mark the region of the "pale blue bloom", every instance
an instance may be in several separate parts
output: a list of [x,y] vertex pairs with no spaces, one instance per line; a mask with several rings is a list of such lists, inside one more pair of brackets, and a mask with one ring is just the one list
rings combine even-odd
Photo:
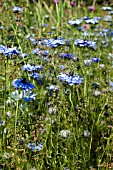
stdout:
[[12,84],[12,86],[16,89],[22,88],[20,89],[24,90],[29,90],[34,88],[36,87],[24,78],[24,79],[19,78],[21,79],[15,79]]
[[33,65],[27,64],[23,66],[22,65],[22,69],[26,71],[34,71],[38,70],[42,71],[43,69],[44,68],[40,65]]
[[29,148],[32,152],[39,151],[43,148],[43,143],[40,143],[40,144],[36,146],[35,143],[28,143],[27,148],[28,146],[28,150]]
[[102,10],[109,11],[113,10],[111,9],[113,8],[106,6],[108,7],[104,6],[103,5]]
[[77,26],[81,24],[83,20],[84,19],[77,19],[74,21],[72,20],[68,21],[68,24],[71,25],[77,25]]
[[17,6],[16,6],[11,9],[15,12],[23,12],[23,8],[21,8]]
[[61,81],[67,82],[68,84],[72,86],[74,84],[78,84],[79,86],[82,82],[83,78],[82,79],[79,75],[73,76],[68,75],[70,74],[60,73],[61,74],[56,77]]

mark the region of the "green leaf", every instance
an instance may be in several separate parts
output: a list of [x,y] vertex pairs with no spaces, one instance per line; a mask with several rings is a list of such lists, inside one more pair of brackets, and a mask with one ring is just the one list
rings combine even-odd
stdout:
[[0,79],[4,80],[5,82],[5,77],[1,76],[0,75]]

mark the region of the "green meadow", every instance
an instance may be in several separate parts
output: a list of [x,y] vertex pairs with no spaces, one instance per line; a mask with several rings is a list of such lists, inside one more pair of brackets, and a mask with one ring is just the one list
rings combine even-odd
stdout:
[[0,1],[0,170],[106,170],[113,169],[113,5],[112,1],[100,4],[95,1],[88,5],[85,1],[76,2],[65,0],[53,1],[33,0],[32,2],[28,0],[23,1],[9,0]]

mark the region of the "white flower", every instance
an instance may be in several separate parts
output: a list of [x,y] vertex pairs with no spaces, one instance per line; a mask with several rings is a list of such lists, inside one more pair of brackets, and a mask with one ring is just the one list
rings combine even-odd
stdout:
[[61,130],[60,132],[60,136],[64,138],[68,138],[70,135],[70,130]]

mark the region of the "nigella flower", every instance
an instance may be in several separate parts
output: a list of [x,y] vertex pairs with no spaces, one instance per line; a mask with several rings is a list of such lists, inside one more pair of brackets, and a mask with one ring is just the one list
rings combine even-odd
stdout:
[[1,44],[0,45],[0,53],[4,53],[7,49],[7,47],[6,47]]
[[65,58],[69,59],[72,58],[73,55],[68,53],[62,53],[59,55],[62,59],[62,57]]
[[98,63],[99,61],[100,60],[96,57],[94,57],[93,56],[92,61]]
[[47,27],[48,25],[45,23],[40,26],[44,27]]
[[36,80],[40,80],[41,79],[41,75],[38,73],[34,72],[31,74],[29,75],[34,78]]
[[78,84],[79,86],[82,82],[83,78],[82,79],[79,75],[73,76],[68,75],[70,74],[59,73],[61,74],[56,77],[61,81],[67,82],[68,84],[72,86],[74,84]]
[[54,90],[58,90],[60,88],[57,86],[52,84],[48,87],[46,88],[53,91]]
[[28,102],[32,100],[35,100],[36,98],[36,94],[35,94],[31,91],[23,91],[22,94],[23,92],[22,97],[22,99],[26,102]]
[[15,47],[13,48],[6,47],[1,44],[0,45],[0,53],[3,53],[5,56],[16,55],[20,53]]
[[76,39],[76,40],[74,44],[80,46],[81,47],[85,46],[90,47],[95,50],[97,47],[97,46],[96,42],[85,40],[85,41],[81,39]]
[[98,24],[98,20],[96,19],[88,19],[84,21],[88,24]]
[[0,120],[0,126],[4,126],[5,124],[6,123],[2,120]]
[[26,53],[22,53],[21,52],[20,57],[24,58],[28,56],[28,54]]
[[112,16],[108,15],[106,16],[104,16],[103,20],[107,22],[112,22]]
[[90,137],[90,132],[88,130],[84,130],[83,132],[83,136],[87,138],[88,137]]
[[19,79],[15,79],[12,84],[12,86],[16,89],[22,88],[20,89],[24,90],[28,91],[26,90],[30,90],[36,87],[24,78],[23,79],[21,78]]
[[32,100],[35,100],[36,96],[37,95],[32,92],[33,91],[27,90],[29,91],[24,90],[19,93],[19,91],[17,90],[11,93],[11,98],[14,100],[21,100],[19,99],[26,101],[24,102],[28,102]]
[[109,82],[111,87],[113,88],[113,82],[111,81]]
[[36,146],[35,143],[28,143],[27,148],[28,146],[28,150],[29,148],[32,152],[39,151],[43,148],[43,143],[40,143],[40,144]]
[[107,11],[111,11],[113,9],[110,7],[103,6],[102,9],[102,10]]
[[27,64],[23,66],[22,65],[22,69],[26,71],[34,71],[38,70],[42,71],[43,69],[43,67],[39,65],[33,65]]
[[77,26],[81,24],[83,20],[84,19],[78,19],[74,21],[71,20],[67,22],[69,23],[67,24],[73,25],[77,25]]
[[66,68],[62,65],[59,66],[61,70],[64,70]]
[[74,44],[79,46],[82,47],[87,45],[87,41],[85,41],[81,39],[76,39],[75,43]]
[[17,6],[16,6],[11,9],[15,12],[23,12],[23,8],[21,8]]
[[65,42],[62,38],[58,38],[56,39],[45,39],[44,41],[46,46],[49,46],[53,48],[54,47],[56,47],[60,45],[64,45],[65,43]]
[[107,14],[112,15],[113,15],[113,11],[111,11]]
[[35,48],[37,49],[33,49],[32,52],[34,54],[40,54],[40,52],[39,48]]
[[6,48],[8,49],[4,51],[3,54],[6,56],[8,56],[20,54],[20,53],[15,47],[13,48]]
[[49,51],[40,50],[37,48],[35,49],[33,49],[32,52],[34,54],[47,56],[49,53]]
[[90,47],[95,50],[97,49],[97,45],[96,42],[91,41],[87,41],[87,46]]
[[90,59],[86,59],[85,58],[84,63],[86,66],[90,66],[92,62],[92,60]]
[[59,134],[60,136],[64,138],[68,138],[69,137],[71,133],[70,130],[61,130]]

